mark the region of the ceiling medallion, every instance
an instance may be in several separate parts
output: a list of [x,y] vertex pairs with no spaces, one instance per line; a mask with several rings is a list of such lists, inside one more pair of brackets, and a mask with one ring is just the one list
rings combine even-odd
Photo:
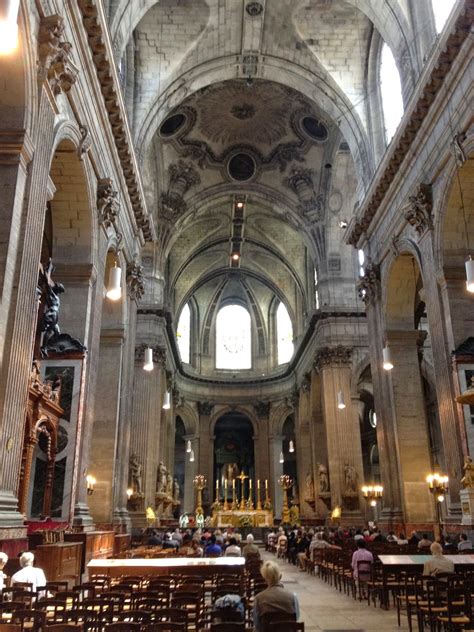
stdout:
[[246,5],[246,10],[248,14],[252,17],[255,17],[260,15],[263,11],[263,5],[259,2],[251,2]]
[[240,120],[246,120],[251,118],[255,115],[256,111],[255,107],[251,104],[247,103],[243,103],[239,105],[234,105],[231,109],[231,114],[236,118]]

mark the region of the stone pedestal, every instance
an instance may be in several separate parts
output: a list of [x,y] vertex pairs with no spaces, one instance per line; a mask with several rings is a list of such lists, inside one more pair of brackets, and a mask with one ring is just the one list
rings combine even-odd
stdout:
[[462,525],[470,526],[474,525],[474,488],[467,488],[460,490],[460,496],[462,512]]

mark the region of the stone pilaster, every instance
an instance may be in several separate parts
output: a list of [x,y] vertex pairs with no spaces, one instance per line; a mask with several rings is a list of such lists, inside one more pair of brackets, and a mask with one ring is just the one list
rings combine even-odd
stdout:
[[[281,518],[282,506],[282,491],[278,483],[278,479],[283,473],[283,465],[279,461],[279,457],[282,447],[283,435],[270,435],[269,440],[269,453],[271,466],[269,484],[269,492],[271,501],[273,505],[275,517]],[[264,499],[264,494],[262,497],[262,503]]]
[[266,402],[260,402],[254,407],[258,416],[258,433],[254,438],[254,457],[255,479],[260,479],[262,485],[264,485],[263,481],[270,478],[270,456],[268,448],[269,444],[269,424],[270,404]]
[[435,519],[433,501],[425,479],[431,468],[431,460],[429,438],[418,354],[421,331],[393,330],[386,332],[387,343],[390,347],[394,369],[389,372],[388,379],[391,385],[391,397],[393,421],[396,435],[398,459],[401,478],[403,482],[402,493],[405,521],[410,524],[431,522]]
[[[344,517],[361,520],[361,507],[360,488],[363,483],[363,468],[359,420],[357,407],[351,399],[351,360],[352,350],[346,347],[339,346],[320,349],[315,363],[321,376],[321,385],[323,397],[323,407],[326,430],[329,475],[332,507],[341,504]],[[345,405],[345,409],[338,409],[338,392],[342,392]]]
[[307,488],[306,484],[308,473],[313,473],[311,431],[311,381],[309,377],[305,378],[299,392],[298,405],[298,411],[295,422],[295,446],[297,461],[298,492],[300,504],[300,512],[303,517],[310,517],[314,516],[314,505],[312,506],[306,502],[307,494]]
[[306,473],[306,476],[312,476],[313,491],[316,515],[321,518],[325,518],[328,512],[328,508],[326,503],[320,495],[320,477],[319,470],[320,466],[327,467],[328,462],[326,428],[325,428],[322,397],[321,378],[320,374],[314,369],[311,375],[311,414],[312,418],[310,426],[311,447],[312,455],[312,469]]
[[208,487],[205,493],[205,497],[209,499],[211,504],[213,502],[212,495],[213,490],[212,485],[213,481],[214,461],[214,436],[210,434],[210,420],[214,407],[212,403],[208,402],[198,402],[197,406],[199,415],[199,457],[196,462],[200,465],[196,474],[203,474],[207,481]]
[[188,439],[191,443],[191,449],[193,450],[195,459],[193,463],[190,460],[190,455],[186,452],[185,463],[184,496],[183,507],[183,512],[190,513],[194,512],[195,506],[195,493],[193,484],[193,480],[197,473],[197,466],[199,463],[199,449],[200,441],[198,435],[186,435],[184,438],[187,443]]

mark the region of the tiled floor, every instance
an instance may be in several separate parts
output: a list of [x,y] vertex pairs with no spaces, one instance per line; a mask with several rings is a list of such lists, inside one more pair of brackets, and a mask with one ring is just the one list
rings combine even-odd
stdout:
[[392,608],[388,611],[377,608],[367,606],[366,602],[361,603],[339,592],[319,579],[299,571],[296,567],[276,559],[273,555],[263,553],[264,559],[273,559],[279,563],[283,574],[284,585],[290,590],[294,591],[298,597],[300,606],[300,620],[305,621],[305,632],[323,631],[328,632],[395,632],[408,630],[406,619],[402,619],[402,627],[398,628],[396,610]]

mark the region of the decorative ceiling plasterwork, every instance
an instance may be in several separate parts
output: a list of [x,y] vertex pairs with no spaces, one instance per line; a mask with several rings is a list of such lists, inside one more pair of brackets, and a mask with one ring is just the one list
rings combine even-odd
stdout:
[[195,160],[200,168],[213,168],[221,170],[231,156],[238,152],[247,152],[255,159],[258,170],[279,168],[283,172],[292,161],[303,162],[308,151],[318,143],[307,136],[301,126],[301,119],[305,116],[313,116],[319,120],[322,116],[302,95],[288,87],[262,80],[256,81],[250,87],[241,79],[206,88],[196,93],[170,114],[184,113],[188,121],[172,138],[161,138],[165,144],[171,144],[179,156]]

